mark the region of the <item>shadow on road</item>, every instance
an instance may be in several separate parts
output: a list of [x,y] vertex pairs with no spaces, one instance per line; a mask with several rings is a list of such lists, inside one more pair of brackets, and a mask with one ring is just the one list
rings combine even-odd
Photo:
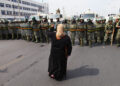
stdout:
[[67,78],[68,80],[71,79],[82,77],[87,76],[95,76],[99,74],[99,69],[95,68],[89,68],[89,66],[87,65],[85,66],[83,66],[79,68],[72,70],[68,70],[67,74]]

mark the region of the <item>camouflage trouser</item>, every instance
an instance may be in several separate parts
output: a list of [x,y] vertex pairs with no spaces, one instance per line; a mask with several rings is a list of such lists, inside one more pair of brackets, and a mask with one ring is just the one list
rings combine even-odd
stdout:
[[21,37],[22,39],[26,39],[26,30],[22,29],[21,30]]
[[17,39],[19,39],[21,35],[21,29],[17,29],[16,34],[17,32]]
[[9,32],[8,29],[4,29],[3,32],[4,38],[7,39],[8,39]]
[[94,42],[95,44],[95,32],[89,32],[87,33],[88,37],[89,46],[91,47],[93,44]]
[[43,37],[42,39],[43,35],[42,37],[43,33],[41,29],[39,32],[40,38],[40,42],[43,42]]
[[70,34],[72,43],[74,46],[75,42],[76,32],[75,31],[71,31],[71,32]]
[[0,29],[0,40],[4,39],[3,38],[3,30]]
[[105,43],[109,40],[111,43],[112,39],[112,33],[105,33],[104,41]]
[[95,34],[95,39],[96,43],[101,43],[102,42],[101,39],[102,38],[101,35],[101,31],[96,31]]
[[32,37],[32,30],[30,29],[31,30],[26,30],[26,35],[27,41],[30,41]]
[[102,44],[104,42],[104,38],[105,34],[104,30],[102,30],[100,31],[101,39]]
[[118,29],[116,38],[117,42],[117,45],[120,45],[120,29]]
[[[35,37],[35,42],[38,43],[39,41],[39,36],[40,38],[39,31],[33,31],[34,39]],[[32,40],[33,42],[33,37]]]
[[79,41],[79,44],[82,46],[87,43],[86,39],[86,35],[85,31],[77,31],[77,37]]
[[47,31],[48,30],[41,30],[41,34],[42,42],[46,42],[49,43],[49,39],[47,33],[46,35]]
[[12,39],[15,39],[16,31],[16,29],[9,29],[9,33],[10,33]]

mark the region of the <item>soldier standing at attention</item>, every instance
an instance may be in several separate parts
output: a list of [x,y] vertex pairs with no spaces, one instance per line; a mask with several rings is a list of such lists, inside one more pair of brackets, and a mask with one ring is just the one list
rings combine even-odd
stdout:
[[42,34],[42,38],[43,40],[41,41],[49,43],[49,41],[48,37],[46,33],[49,29],[49,25],[47,17],[45,17],[47,16],[43,17],[43,20],[41,24]]
[[27,41],[30,41],[32,37],[32,32],[31,21],[27,21],[29,22],[26,22],[26,37]]
[[65,33],[68,35],[69,27],[68,20],[66,19],[62,22],[63,24]]
[[[112,40],[113,31],[114,27],[113,21],[114,20],[110,19],[109,20],[105,27],[105,32],[104,43],[105,45],[111,42]],[[109,42],[108,43],[108,41],[109,41]]]
[[17,35],[17,39],[20,39],[20,33],[21,35],[20,28],[20,21],[17,21],[16,23]]
[[60,18],[56,18],[57,22],[56,20],[55,28],[55,32],[57,27],[60,23],[61,24]]
[[40,30],[38,26],[38,23],[35,17],[32,19],[32,21],[31,26],[33,30],[32,42],[33,41],[35,40],[36,43],[40,42],[39,41],[39,32]]
[[97,19],[95,25],[95,36],[97,45],[101,44],[102,43],[101,38],[102,38],[101,35],[102,26],[101,19]]
[[95,44],[95,28],[94,24],[91,19],[88,19],[87,25],[87,29],[88,41],[90,47],[94,46],[92,45]]
[[50,32],[54,32],[55,30],[55,21],[54,23],[53,18],[50,18],[50,21],[49,26]]
[[76,25],[76,20],[73,18],[71,21],[70,26],[69,24],[70,30],[70,34],[72,42],[72,45],[75,45],[75,41],[76,33],[77,23]]
[[15,23],[16,22],[12,21],[10,22],[8,28],[9,26],[9,31],[12,39],[15,39]]
[[102,24],[101,35],[101,41],[103,45],[104,42],[105,31],[106,19],[102,19],[101,24]]
[[117,47],[120,47],[120,18],[116,20],[119,22],[116,23],[117,35],[116,35]]
[[85,24],[84,19],[78,19],[77,22],[77,37],[79,41],[79,43],[82,47],[83,46],[87,43],[86,36],[86,29],[87,31],[86,22]]

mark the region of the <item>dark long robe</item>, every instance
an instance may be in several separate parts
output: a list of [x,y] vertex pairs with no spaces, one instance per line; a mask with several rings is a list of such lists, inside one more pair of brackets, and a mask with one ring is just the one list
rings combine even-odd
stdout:
[[56,33],[54,32],[49,32],[47,33],[48,35],[51,39],[51,49],[49,59],[49,64],[48,68],[49,76],[51,76],[53,74],[54,75],[56,80],[62,80],[65,75],[66,75],[67,63],[67,57],[71,55],[72,47],[70,38],[66,35],[59,40],[56,39]]

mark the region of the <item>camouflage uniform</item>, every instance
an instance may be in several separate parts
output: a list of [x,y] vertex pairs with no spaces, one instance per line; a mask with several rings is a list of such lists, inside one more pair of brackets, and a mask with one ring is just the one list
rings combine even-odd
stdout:
[[15,22],[10,22],[8,26],[9,32],[12,39],[15,39],[15,30],[16,30],[15,26]]
[[20,26],[20,22],[17,22],[16,25],[16,32],[17,38],[18,40],[21,36],[21,31]]
[[102,25],[100,21],[101,20],[97,20],[95,26],[95,36],[96,42],[97,44],[101,44],[102,42],[101,38],[102,40],[102,34],[101,29],[102,31]]
[[21,38],[25,40],[27,39],[26,36],[26,29],[25,28],[27,27],[25,22],[23,22],[20,24],[21,32]]
[[86,44],[87,43],[86,38],[86,31],[87,29],[86,24],[82,18],[77,24],[77,37],[79,41],[79,44],[82,46]]
[[[22,34],[24,38],[25,39],[28,41],[30,41],[31,36],[32,32],[32,28],[30,27],[30,23],[29,22],[21,24],[21,30],[25,32],[23,33]],[[25,35],[23,35],[23,34],[24,34]]]
[[49,23],[47,21],[43,21],[45,22],[41,23],[41,30],[42,36],[41,34],[42,38],[41,36],[42,40],[42,42],[46,42],[49,43],[49,39],[47,35],[48,34],[46,34],[49,29]]
[[54,32],[55,30],[55,21],[54,23],[52,19],[51,22],[50,21],[49,26],[50,32]]
[[39,41],[39,37],[40,37],[39,33],[40,29],[38,26],[38,22],[36,21],[32,21],[31,25],[33,32],[32,41],[36,40],[35,41],[37,44]]
[[67,20],[64,20],[63,24],[64,26],[64,30],[67,35],[68,35],[69,29],[69,24]]
[[87,23],[87,33],[89,46],[92,47],[95,42],[95,27],[91,20],[90,19]]
[[57,20],[57,22],[55,24],[55,32],[57,29],[58,24],[61,24],[61,20],[60,22],[58,17]]
[[108,20],[110,21],[106,24],[105,29],[105,35],[104,40],[105,44],[107,44],[109,39],[110,43],[112,41],[112,37],[114,26],[113,22],[111,21],[113,20]]
[[69,26],[70,34],[71,39],[72,41],[72,45],[76,44],[75,43],[75,41],[76,33],[77,25],[75,20],[72,20]]
[[105,30],[106,20],[107,19],[104,19],[100,22],[102,23],[101,36],[101,42],[104,43]]
[[8,27],[8,21],[5,21],[3,24],[3,34],[5,39],[8,39],[9,35],[8,37],[9,34]]

